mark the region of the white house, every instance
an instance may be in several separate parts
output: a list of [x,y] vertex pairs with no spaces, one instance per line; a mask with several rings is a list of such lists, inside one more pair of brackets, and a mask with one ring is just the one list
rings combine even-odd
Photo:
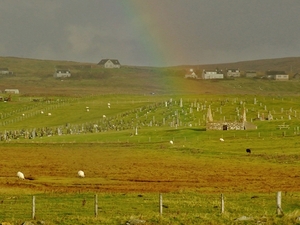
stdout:
[[224,75],[222,71],[216,70],[203,70],[202,73],[202,79],[224,79]]
[[190,69],[188,73],[186,75],[185,73],[185,78],[189,78],[198,79],[198,77],[193,70],[194,69]]
[[227,77],[240,77],[240,73],[239,69],[227,69]]
[[289,80],[289,75],[285,74],[276,74],[275,76],[274,74],[274,79],[277,80],[284,81]]
[[97,64],[105,68],[120,68],[121,66],[119,61],[115,59],[103,59]]
[[9,74],[13,74],[13,72],[11,72],[7,69],[9,68],[0,68],[0,74],[4,75]]
[[57,69],[54,74],[54,77],[57,78],[64,78],[71,77],[71,73],[70,70],[62,69]]
[[5,89],[4,92],[7,93],[15,94],[19,94],[19,90],[17,89]]
[[270,70],[266,71],[266,76],[268,79],[272,79],[276,80],[285,81],[289,80],[289,75],[284,72],[286,71],[273,71]]

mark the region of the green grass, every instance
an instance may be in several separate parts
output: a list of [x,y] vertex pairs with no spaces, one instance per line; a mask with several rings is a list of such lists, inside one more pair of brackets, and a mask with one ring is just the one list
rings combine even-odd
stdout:
[[[53,97],[51,102],[41,99],[42,102],[33,102],[31,98],[15,98],[13,102],[5,103],[1,103],[1,109],[2,123],[7,123],[4,128],[9,129],[17,127],[28,126],[34,127],[35,123],[47,126],[55,126],[64,125],[67,123],[77,123],[94,122],[98,120],[102,120],[102,116],[113,117],[124,117],[124,121],[134,119],[133,123],[138,123],[141,121],[151,122],[161,124],[164,118],[166,124],[176,120],[182,122],[177,126],[205,126],[206,108],[211,105],[213,116],[215,121],[229,120],[230,121],[239,120],[244,106],[248,109],[247,116],[248,121],[257,118],[258,114],[266,118],[269,112],[273,115],[274,120],[269,122],[252,121],[258,124],[264,126],[268,124],[278,124],[283,122],[292,123],[296,120],[289,121],[289,117],[294,118],[299,116],[299,98],[295,97],[291,98],[283,98],[265,97],[262,99],[255,96],[239,96],[233,97],[219,96],[140,96],[104,95],[106,96],[99,96],[80,98],[65,98]],[[46,117],[49,112],[54,115],[51,117]],[[183,102],[183,106],[180,108],[180,98]],[[111,104],[111,108],[106,107],[109,102]],[[255,97],[258,103],[253,103]],[[86,111],[86,107],[89,107],[89,112]],[[164,106],[167,101],[168,107]],[[40,114],[42,110],[45,114]],[[227,103],[219,104],[227,101]]]
[[[233,193],[224,195],[225,205],[225,210],[223,214],[221,212],[221,206],[220,195],[214,194],[207,194],[184,192],[179,193],[162,193],[162,214],[160,214],[159,203],[159,195],[146,193],[124,193],[120,194],[98,193],[97,198],[98,202],[97,213],[95,217],[95,195],[91,193],[65,194],[50,193],[46,194],[35,194],[35,209],[35,221],[44,221],[48,224],[112,224],[124,224],[128,221],[136,219],[146,221],[146,224],[232,224],[236,223],[241,224],[252,224],[260,221],[266,224],[296,224],[296,218],[300,215],[299,206],[299,194],[284,194],[282,206],[285,212],[285,216],[276,216],[276,193],[264,194],[255,193],[241,194],[235,194]],[[27,220],[31,220],[32,214],[32,195],[0,195],[0,199],[2,199],[0,220],[13,222],[18,224]],[[251,218],[248,222],[235,220],[244,216]]]

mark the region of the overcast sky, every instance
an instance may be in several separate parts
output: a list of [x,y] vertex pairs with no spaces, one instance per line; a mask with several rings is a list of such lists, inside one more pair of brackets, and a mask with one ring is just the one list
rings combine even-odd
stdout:
[[9,56],[39,59],[61,60],[96,63],[105,58],[118,59],[122,65],[147,66],[166,66],[220,63],[260,59],[300,56],[300,0],[294,0],[0,0],[0,56]]

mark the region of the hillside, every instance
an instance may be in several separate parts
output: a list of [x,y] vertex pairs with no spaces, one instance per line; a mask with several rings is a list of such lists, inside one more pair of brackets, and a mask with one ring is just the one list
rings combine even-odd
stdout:
[[[184,79],[184,75],[192,67],[199,76],[203,69],[215,69],[238,68],[242,71],[251,70],[256,70],[259,74],[263,74],[268,70],[282,70],[292,74],[300,71],[300,57],[294,58],[271,59],[239,62],[222,64],[196,65],[172,67],[166,68],[142,67],[124,66],[120,69],[104,69],[94,64],[65,61],[44,60],[8,57],[0,57],[1,68],[7,68],[15,74],[13,75],[0,75],[0,91],[9,88],[16,88],[20,90],[21,95],[33,96],[38,95],[51,95],[76,96],[106,94],[177,94],[221,94],[230,93],[234,94],[287,95],[293,95],[298,94],[299,85],[298,81],[279,82],[257,79],[249,79],[243,78],[232,80],[226,80],[211,81]],[[56,79],[52,76],[57,67],[70,69],[72,74],[72,78],[60,79]]]
[[284,71],[287,73],[292,75],[300,71],[300,57],[292,57],[288,58],[283,58],[267,59],[248,61],[243,61],[230,63],[216,64],[200,65],[199,68],[208,69],[212,69],[219,68],[225,70],[223,69],[230,68],[237,68],[241,70],[241,71],[254,70],[261,74],[265,73],[264,72],[269,70]]

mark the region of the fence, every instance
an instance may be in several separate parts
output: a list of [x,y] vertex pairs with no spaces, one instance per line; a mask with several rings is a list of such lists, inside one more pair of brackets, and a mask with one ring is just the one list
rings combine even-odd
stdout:
[[52,220],[56,218],[71,217],[106,217],[116,215],[126,217],[144,215],[177,216],[190,214],[194,217],[210,214],[220,215],[226,213],[230,214],[237,217],[242,215],[251,216],[264,214],[265,216],[277,214],[282,215],[284,211],[292,211],[299,207],[300,194],[296,193],[284,193],[284,204],[282,209],[281,196],[281,192],[267,194],[206,194],[200,194],[194,193],[180,193],[148,194],[50,194],[26,195],[14,196],[0,195],[0,222],[8,219],[26,220],[33,219]]

